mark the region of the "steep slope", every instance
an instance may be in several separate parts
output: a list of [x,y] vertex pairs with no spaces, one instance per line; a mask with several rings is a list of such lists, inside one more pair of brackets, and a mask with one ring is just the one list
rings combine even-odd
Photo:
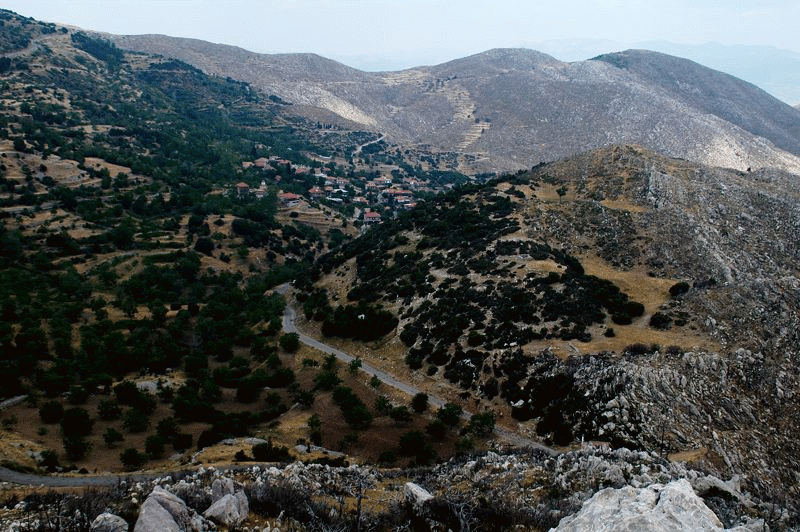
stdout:
[[215,74],[241,79],[299,105],[295,111],[311,118],[338,116],[347,123],[385,133],[394,142],[427,146],[436,151],[470,154],[459,161],[463,170],[515,169],[613,143],[637,143],[656,151],[712,165],[739,169],[773,167],[800,172],[798,135],[800,116],[794,109],[745,82],[682,59],[646,51],[635,51],[602,56],[596,60],[564,64],[545,54],[523,49],[493,50],[437,66],[416,68],[398,72],[365,73],[323,60],[309,61],[307,56],[274,56],[245,53],[240,50],[201,42],[151,36],[111,36],[122,47],[176,57]]
[[[598,439],[623,446],[673,452],[704,448],[702,461],[720,474],[747,473],[754,479],[771,479],[757,489],[775,490],[798,470],[795,420],[784,417],[800,400],[800,374],[797,370],[800,310],[797,234],[800,230],[798,176],[774,171],[738,172],[660,156],[637,146],[616,146],[537,166],[534,170],[436,198],[318,260],[319,280],[302,295],[307,319],[321,321],[322,334],[368,340],[387,335],[372,345],[374,360],[406,362],[414,379],[441,390],[448,380],[455,394],[516,420],[515,429],[563,445],[576,440]],[[758,455],[772,457],[759,465]]]
[[[288,386],[296,377],[277,355],[283,298],[264,291],[302,272],[324,244],[323,231],[333,227],[338,240],[346,239],[345,230],[330,210],[302,209],[302,216],[290,217],[288,209],[279,210],[276,182],[293,187],[287,163],[278,168],[244,170],[241,163],[256,157],[295,158],[305,150],[318,151],[299,126],[289,127],[278,115],[283,104],[261,96],[244,83],[207,75],[185,63],[161,57],[125,53],[107,42],[75,30],[39,22],[0,9],[0,84],[3,88],[0,122],[0,402],[4,422],[0,435],[0,452],[5,466],[55,469],[61,464],[111,471],[150,460],[150,467],[173,464],[165,455],[164,444],[179,450],[211,446],[224,435],[199,438],[211,426],[241,435],[252,433],[269,416],[270,422],[287,410]],[[170,406],[154,398],[156,380],[170,388]],[[113,445],[121,440],[133,452],[124,459]],[[233,406],[234,387],[244,389],[238,396],[250,407]],[[255,402],[271,378],[269,402]],[[205,393],[184,385],[200,376]],[[127,399],[116,401],[111,389],[128,390]],[[238,180],[252,184],[253,193],[242,192]],[[300,222],[319,214],[313,228]],[[31,402],[4,400],[29,394]],[[42,426],[60,422],[62,431]],[[233,374],[226,363],[235,356]],[[140,393],[134,380],[150,390]]]
[[314,54],[282,54],[268,55],[253,53],[238,47],[220,44],[214,44],[195,39],[187,39],[156,35],[123,36],[105,35],[122,48],[176,58],[193,65],[209,74],[246,81],[254,86],[300,106],[306,105],[329,111],[342,119],[366,126],[377,128],[378,124],[373,117],[363,111],[358,104],[347,97],[348,87],[370,84],[370,75]]
[[794,154],[800,153],[800,122],[794,110],[780,101],[765,94],[763,90],[731,76],[708,68],[688,60],[644,50],[630,50],[625,52],[605,55],[596,58],[633,73],[659,87],[676,99],[690,102],[695,109],[717,116],[755,135],[770,139],[777,147]]
[[[532,171],[427,200],[421,207],[375,229],[358,240],[321,259],[319,266],[326,273],[336,268],[356,266],[356,276],[334,276],[337,294],[366,303],[380,301],[403,312],[403,323],[415,323],[408,314],[424,300],[441,301],[436,291],[462,285],[486,293],[472,304],[485,312],[510,296],[516,307],[524,303],[502,287],[507,284],[536,292],[533,286],[571,282],[582,283],[584,273],[596,274],[620,286],[622,296],[608,286],[601,289],[599,314],[568,332],[549,325],[544,313],[533,309],[526,322],[550,326],[547,339],[569,336],[566,340],[585,338],[579,329],[613,325],[615,314],[626,314],[626,299],[643,302],[647,316],[676,307],[696,317],[698,328],[723,345],[763,350],[774,355],[798,344],[792,323],[798,317],[797,266],[800,253],[794,234],[800,230],[798,176],[777,171],[739,172],[664,157],[638,146],[615,146],[536,166]],[[518,346],[528,344],[519,338],[524,327],[507,334],[499,332],[485,341],[488,348],[499,348],[516,338]],[[459,327],[463,335],[481,330],[479,320],[472,318]],[[670,300],[668,288],[682,280],[695,288],[683,290]],[[448,322],[447,312],[458,312],[445,306],[437,319]],[[508,322],[527,323],[517,314],[517,320],[498,320],[508,328]],[[570,298],[564,286],[557,287],[558,296]],[[451,347],[461,335],[443,337]],[[635,320],[642,314],[627,313]]]

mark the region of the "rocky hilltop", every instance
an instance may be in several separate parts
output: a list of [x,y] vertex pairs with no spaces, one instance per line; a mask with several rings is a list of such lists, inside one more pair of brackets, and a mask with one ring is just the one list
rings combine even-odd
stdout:
[[753,532],[764,530],[765,520],[752,518],[759,513],[772,516],[771,523],[782,527],[789,522],[786,514],[742,490],[737,477],[726,481],[648,453],[589,446],[554,457],[542,452],[490,452],[449,461],[432,468],[384,470],[366,466],[333,467],[317,464],[258,464],[225,469],[206,468],[145,479],[123,479],[118,485],[83,496],[52,493],[9,503],[0,516],[0,525],[9,530],[55,529],[103,531],[156,531],[245,530],[257,532],[339,530],[473,530],[585,530],[644,530],[651,532],[690,530]]
[[380,73],[361,72],[315,55],[262,55],[237,48],[193,40],[149,35],[145,36],[110,36],[120,47],[178,58],[213,74],[242,80],[297,105],[293,111],[312,118],[385,133],[389,139],[400,144],[428,146],[432,150],[461,153],[461,170],[517,170],[540,162],[615,143],[636,143],[662,153],[711,165],[739,169],[773,167],[800,171],[800,113],[748,83],[685,59],[647,51],[629,51],[568,64],[528,49],[499,49],[435,66]]
[[[397,334],[375,347],[378,357],[391,357],[405,346],[405,362],[418,380],[434,377],[439,388],[446,382],[475,404],[514,419],[514,430],[559,446],[582,440],[603,440],[616,447],[654,450],[690,460],[722,476],[741,474],[749,490],[771,497],[797,482],[797,426],[789,413],[798,407],[798,292],[796,232],[800,229],[795,176],[777,171],[744,172],[711,167],[658,155],[638,146],[615,146],[572,157],[429,200],[420,208],[319,259],[319,281],[307,290],[306,317],[322,320],[322,332],[336,337],[347,334],[338,318],[349,307],[379,306],[396,314]],[[330,309],[319,307],[320,294],[329,295]]]

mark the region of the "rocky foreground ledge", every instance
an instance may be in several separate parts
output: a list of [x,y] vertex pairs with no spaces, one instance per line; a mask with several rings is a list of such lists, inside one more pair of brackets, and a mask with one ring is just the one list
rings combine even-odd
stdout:
[[342,467],[297,462],[283,466],[253,465],[235,470],[204,469],[140,482],[121,483],[107,491],[94,491],[85,495],[40,495],[7,502],[0,521],[1,531],[84,530],[95,532],[122,532],[232,530],[242,531],[403,530],[465,530],[646,531],[735,531],[792,530],[797,519],[782,508],[756,500],[741,491],[737,478],[726,481],[660,458],[657,454],[591,446],[554,456],[536,451],[493,452],[452,461],[430,468],[383,470],[357,465]]

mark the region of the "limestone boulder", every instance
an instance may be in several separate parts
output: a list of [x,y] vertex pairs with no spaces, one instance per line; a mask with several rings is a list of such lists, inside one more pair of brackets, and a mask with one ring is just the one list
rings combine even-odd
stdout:
[[[625,487],[620,489],[607,488],[598,492],[586,502],[577,514],[562,519],[557,528],[551,529],[552,532],[724,532],[723,525],[717,517],[695,493],[687,479],[680,479],[665,485],[657,484],[644,488]],[[750,529],[746,525],[728,531],[743,532]]]
[[142,505],[138,519],[134,528],[134,532],[168,532],[175,531],[180,532],[208,530],[212,528],[208,522],[187,506],[182,499],[160,487],[156,486]]
[[229,527],[239,526],[249,515],[249,504],[246,496],[243,491],[237,491],[233,494],[229,493],[225,494],[211,505],[203,514],[205,517],[219,524]]
[[109,513],[104,513],[97,516],[91,524],[90,527],[90,532],[128,532],[129,527],[127,522],[122,517]]

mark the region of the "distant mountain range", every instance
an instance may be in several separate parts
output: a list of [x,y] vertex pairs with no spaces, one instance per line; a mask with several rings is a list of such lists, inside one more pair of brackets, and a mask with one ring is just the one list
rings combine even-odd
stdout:
[[593,60],[566,63],[542,53],[526,49],[497,49],[435,66],[414,68],[397,72],[364,72],[313,54],[263,55],[235,47],[194,40],[153,35],[109,37],[121,48],[179,58],[209,73],[241,80],[294,104],[293,112],[320,122],[382,133],[392,142],[442,153],[455,153],[457,169],[467,172],[515,170],[571,154],[616,143],[636,143],[665,154],[712,165],[740,169],[774,167],[800,173],[800,112],[753,85],[688,60],[654,52],[635,50],[599,56]]
[[[714,42],[699,44],[681,44],[663,41],[629,41],[623,42],[606,39],[555,39],[551,40],[521,43],[522,47],[540,51],[566,62],[583,61],[605,53],[630,49],[645,49],[686,58],[737,77],[756,85],[777,98],[791,105],[800,104],[800,53],[770,46],[744,45],[725,45]],[[371,52],[357,55],[332,55],[329,57],[359,70],[372,71],[401,70],[418,66],[442,63],[452,59],[471,54],[450,50],[422,50],[424,51],[378,55]]]
[[628,49],[646,49],[686,58],[753,83],[779,99],[791,105],[800,104],[800,54],[789,50],[780,49],[770,46],[736,45],[724,45],[714,42],[690,45],[659,41],[633,42],[620,42],[608,40],[576,39],[560,39],[526,44],[526,46],[549,54],[563,61],[581,61],[611,51],[618,51]]

